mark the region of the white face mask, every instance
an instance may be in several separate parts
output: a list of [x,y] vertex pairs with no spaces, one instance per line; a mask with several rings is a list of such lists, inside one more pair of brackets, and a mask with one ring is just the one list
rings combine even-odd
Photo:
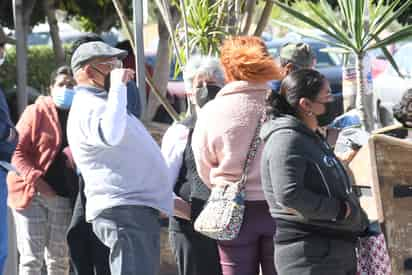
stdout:
[[0,59],[0,66],[3,65],[6,57],[6,52],[4,49],[2,57]]

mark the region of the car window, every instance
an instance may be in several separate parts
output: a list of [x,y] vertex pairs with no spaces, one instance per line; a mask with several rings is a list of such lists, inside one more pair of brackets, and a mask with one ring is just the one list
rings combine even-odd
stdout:
[[412,57],[412,44],[408,44],[399,49],[399,50],[395,55],[395,59],[397,63],[400,68],[401,72],[407,75],[411,76],[412,74],[412,61],[411,63]]
[[46,32],[39,32],[37,33],[30,33],[27,38],[28,39],[27,43],[32,46],[37,45],[47,45],[49,42],[50,35]]
[[324,47],[320,45],[311,45],[314,52],[315,52],[317,60],[316,67],[323,67],[336,66],[338,62],[337,61],[340,58],[336,57],[336,61],[332,58],[332,53],[331,53],[323,51],[320,50],[326,47]]

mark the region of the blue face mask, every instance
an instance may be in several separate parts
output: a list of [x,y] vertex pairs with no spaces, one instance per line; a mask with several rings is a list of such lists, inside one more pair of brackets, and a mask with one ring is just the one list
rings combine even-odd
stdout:
[[60,87],[53,90],[52,96],[53,100],[57,107],[63,109],[67,110],[70,109],[73,99],[75,93],[73,89],[68,88],[64,87]]

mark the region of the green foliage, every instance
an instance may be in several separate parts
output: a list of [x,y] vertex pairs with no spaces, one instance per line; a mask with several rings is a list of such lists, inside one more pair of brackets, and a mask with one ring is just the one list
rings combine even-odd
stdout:
[[[224,28],[218,21],[219,19],[219,7],[223,4],[224,0],[218,0],[212,4],[207,0],[190,0],[192,1],[185,0],[186,4],[186,8],[189,40],[189,52],[191,53],[196,52],[205,55],[218,53],[218,49],[222,40],[226,35]],[[184,33],[184,29],[180,29],[180,33]]]
[[[7,27],[14,30],[13,9],[13,0],[2,0],[0,3],[0,25]],[[30,18],[30,22],[29,23],[31,27],[41,22],[45,22],[45,12],[42,3],[43,2],[39,0],[33,0],[27,1],[27,0],[22,2],[25,10],[24,13],[31,6],[32,2],[35,1],[35,4],[32,11]]]
[[[69,16],[74,18],[80,22],[82,28],[87,31],[97,32],[105,31],[109,29],[113,26],[119,23],[118,17],[112,1],[112,0],[97,0],[92,1],[78,0],[60,0],[59,3],[58,8],[67,12]],[[120,1],[125,8],[128,17],[132,19],[132,5],[133,1],[122,0]]]
[[[307,23],[304,21],[302,21],[288,13],[284,12],[279,6],[274,6],[272,10],[271,18],[274,19],[285,22],[287,22],[299,28],[311,28],[311,25]],[[319,23],[321,23],[321,22],[317,17],[315,13],[309,8],[309,4],[310,2],[306,0],[299,0],[297,1],[292,2],[294,3],[290,3],[290,6],[299,11],[306,16],[313,19]],[[320,6],[320,3],[315,3],[316,6]],[[287,28],[285,28],[284,31],[287,31]]]
[[[185,35],[188,36],[189,47],[188,51],[190,54],[217,55],[222,41],[228,34],[225,30],[225,26],[221,20],[224,15],[222,12],[219,16],[220,9],[226,0],[218,0],[213,2],[208,0],[184,0],[186,10],[188,30],[187,35],[182,21],[180,27],[175,30],[175,35],[178,39],[178,52],[180,59],[184,65],[188,58],[186,55],[185,40],[184,42]],[[179,67],[179,62],[175,62],[174,78],[176,77],[181,73],[183,68]],[[182,8],[179,1],[175,0],[171,3],[179,8],[179,12],[182,14]]]
[[[33,46],[28,49],[28,66],[27,64],[28,73],[27,77],[28,85],[36,89],[44,94],[47,92],[51,72],[57,68],[54,53],[52,48],[48,46]],[[16,70],[16,55],[15,48],[13,47],[7,49],[7,54],[5,63],[2,66],[0,72],[0,81],[2,88],[7,91],[13,90],[17,82],[16,77],[17,77]]]

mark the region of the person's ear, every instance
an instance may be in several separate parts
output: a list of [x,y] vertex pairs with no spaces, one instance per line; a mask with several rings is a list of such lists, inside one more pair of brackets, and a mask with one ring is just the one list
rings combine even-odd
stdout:
[[291,63],[287,63],[285,67],[284,66],[285,70],[285,76],[291,73],[291,71],[292,73],[294,69],[294,65]]
[[299,101],[298,105],[301,110],[305,113],[307,114],[312,113],[312,104],[309,99],[305,98],[300,98]]
[[88,64],[83,67],[83,71],[84,71],[88,78],[94,78],[95,76],[95,72],[92,67],[92,66]]

